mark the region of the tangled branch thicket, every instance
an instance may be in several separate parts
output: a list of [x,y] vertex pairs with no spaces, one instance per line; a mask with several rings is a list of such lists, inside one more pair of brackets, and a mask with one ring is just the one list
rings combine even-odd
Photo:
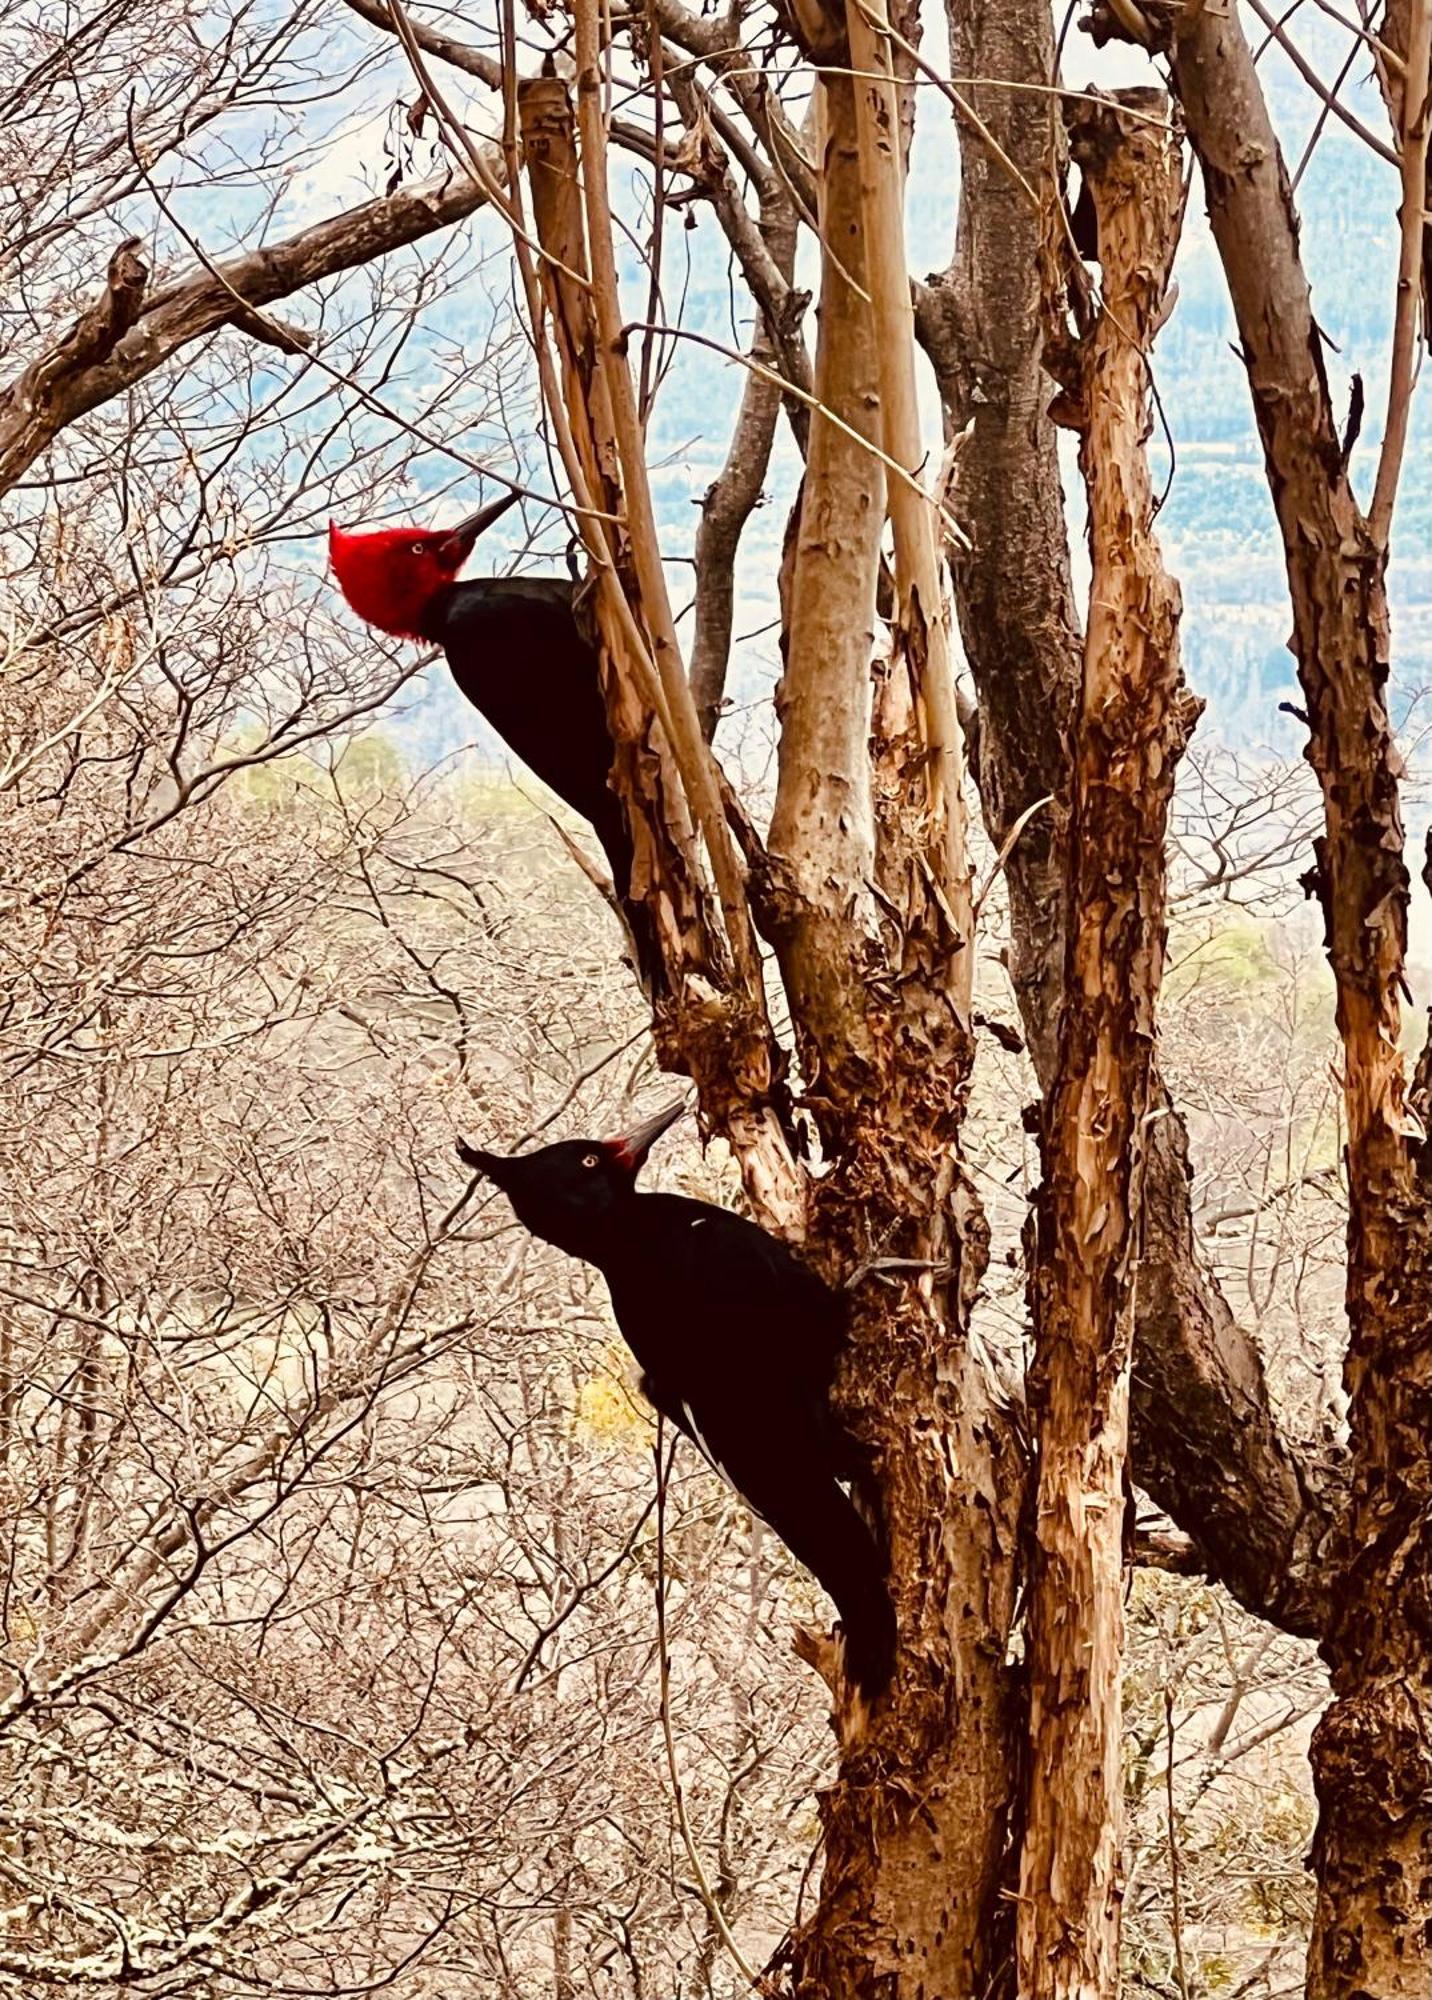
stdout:
[[[0,1983],[24,1995],[394,1994],[406,2000],[723,1996],[738,1990],[726,1934],[754,1965],[818,1962],[821,1832],[860,1862],[862,1798],[789,1633],[826,1619],[815,1587],[718,1481],[677,1457],[662,1578],[680,1827],[660,1721],[652,1425],[596,1281],[526,1240],[452,1147],[617,1127],[673,1049],[621,962],[622,933],[538,799],[411,649],[355,632],[320,574],[326,521],[427,519],[486,463],[538,495],[566,492],[497,208],[518,106],[503,64],[567,73],[572,23],[556,10],[457,21],[349,0],[350,21],[310,0],[114,0],[82,19],[2,0],[0,691]],[[891,575],[879,578],[880,490],[920,444],[899,269],[874,260],[885,345],[860,344],[861,172],[882,144],[820,8],[707,15],[655,0],[619,18],[604,100],[632,370],[665,535],[664,399],[702,375],[717,280],[735,302],[721,336],[758,364],[710,434],[688,629],[675,526],[665,553],[700,719],[763,824],[776,638],[740,650],[745,606],[773,613],[779,550],[758,502],[816,491],[780,565],[786,647],[771,849],[823,864],[756,877],[766,999],[815,1160],[816,1220],[843,1222],[840,1168],[883,1154],[870,1214],[909,1165],[900,1124],[925,1073],[908,1051],[887,1133],[864,1102],[888,1018],[972,981],[978,1057],[954,1181],[920,1216],[927,1270],[992,1252],[973,1304],[892,1268],[866,1275],[864,1360],[929,1323],[927,1353],[981,1384],[991,1422],[929,1437],[957,1500],[932,1543],[1016,1521],[1026,1469],[1024,1221],[1040,1168],[1020,1111],[1056,1074],[1066,765],[1082,656],[1040,334],[1052,124],[1053,24],[1037,5],[947,10],[963,201],[950,262],[910,294],[951,449],[941,486],[965,654],[958,718],[878,670],[873,761],[866,616],[919,655],[935,518],[906,477]],[[1325,1632],[1348,1407],[1339,1376],[1347,1219],[1331,987],[1294,880],[1321,815],[1307,771],[1194,743],[1172,813],[1169,959],[1155,1072],[1132,1380],[1141,1562],[1126,1609],[1124,1976],[1134,1992],[1276,1994],[1297,1981],[1313,1909],[1308,1735],[1328,1696],[1312,1638]],[[725,1147],[668,1149],[665,1176],[731,1203],[763,1142],[795,1128],[774,1087],[744,1122],[737,1080]],[[978,783],[977,939],[950,975],[938,868]],[[855,5],[847,25],[900,122],[940,102],[878,10]],[[971,1658],[1005,1706],[966,1729],[1009,1803],[1007,1628],[989,1608]],[[1381,71],[1410,187],[1427,149],[1397,82],[1426,39],[1406,6],[1384,25],[1403,55]],[[821,968],[859,1016],[844,1076],[813,1061]],[[986,1837],[991,1920],[963,1912],[980,1950],[1008,1919],[1008,1819]],[[828,417],[883,385],[904,399],[883,442]],[[894,1784],[889,1832],[925,1840],[924,1802]],[[766,1186],[794,1213],[810,1163],[789,1158]],[[835,659],[855,660],[866,708],[829,699]],[[929,1823],[964,1820],[954,1752]],[[930,1032],[954,1072],[968,1051],[964,1018]],[[676,759],[693,795],[702,767],[694,711]],[[407,65],[414,47],[441,80],[449,126]],[[919,1660],[959,1622],[927,1605]],[[848,816],[821,790],[850,758]],[[820,274],[796,248],[825,230]],[[824,286],[819,347],[805,285]]]

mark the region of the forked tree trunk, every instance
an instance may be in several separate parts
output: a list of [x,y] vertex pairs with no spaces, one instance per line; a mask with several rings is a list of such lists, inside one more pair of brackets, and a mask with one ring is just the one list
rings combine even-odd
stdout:
[[[1094,322],[1071,356],[1060,410],[1080,434],[1080,465],[1088,497],[1092,571],[1081,702],[1074,722],[1066,896],[1067,954],[1056,1073],[1044,1110],[1032,1297],[1037,1357],[1030,1385],[1037,1463],[1027,1654],[1030,1692],[1028,1786],[1017,1923],[1020,2000],[1112,2000],[1118,1989],[1123,1825],[1121,1735],[1125,1488],[1130,1356],[1156,1013],[1165,950],[1166,834],[1175,768],[1197,711],[1183,689],[1178,647],[1179,592],[1161,566],[1146,449],[1151,420],[1149,350],[1160,321],[1182,210],[1179,149],[1160,93],[1137,90],[1109,103],[1073,103],[1066,113],[1072,148],[1096,217],[1103,294]],[[1084,268],[1067,265],[1083,310]]]
[[[982,1227],[957,1155],[972,1051],[964,996],[971,948],[958,916],[968,892],[956,774],[960,752],[946,664],[934,665],[923,635],[938,614],[938,578],[907,589],[906,643],[883,676],[878,726],[872,696],[875,582],[885,506],[883,397],[891,356],[878,353],[863,287],[862,161],[850,77],[829,79],[820,198],[825,235],[819,394],[855,435],[815,414],[794,569],[778,792],[760,904],[789,999],[809,1104],[831,1169],[814,1187],[808,1244],[833,1277],[846,1278],[873,1257],[904,1258],[919,1267],[860,1287],[844,1395],[889,1541],[902,1644],[895,1689],[871,1717],[843,1678],[837,1648],[812,1637],[804,1648],[830,1680],[843,1747],[841,1780],[823,1802],[825,1862],[818,1910],[788,1951],[796,1993],[853,2000],[991,1991],[993,1969],[1008,1962],[1008,1909],[1000,1900],[1014,1764],[1004,1655],[1014,1608],[1021,1459],[1012,1432],[960,1336],[983,1259]],[[661,1022],[665,1058],[690,1068],[729,1131],[733,1088],[763,1108],[758,1060],[746,1072],[721,1043],[735,1024],[729,1008],[704,1022],[681,939],[665,929],[672,997]],[[572,431],[601,409],[591,376],[626,365],[608,326],[593,328],[585,293],[547,267],[547,299],[592,367],[567,369]],[[663,794],[642,786],[642,742],[635,736],[616,777],[636,816],[663,813]],[[623,495],[641,473],[617,438],[591,437],[594,473],[618,464]],[[606,595],[605,635],[619,671],[607,694],[620,739],[623,628]],[[533,187],[556,159],[540,153],[526,93]],[[766,1219],[796,1234],[799,1213],[765,1202]],[[579,44],[579,83],[589,90],[590,19]],[[682,855],[680,839],[655,839],[659,869]],[[704,932],[714,919],[695,884],[690,908]],[[758,1142],[742,1157],[749,1189],[766,1148]],[[644,625],[649,576],[628,575]],[[713,939],[704,963],[732,990]],[[597,227],[587,186],[587,246]],[[906,508],[905,546],[921,527]],[[574,241],[562,259],[584,273]],[[594,171],[584,123],[581,158]],[[893,153],[874,172],[900,172]]]
[[[978,695],[980,726],[974,764],[987,827],[998,848],[1023,821],[1005,866],[1010,916],[1008,967],[1033,1065],[1043,1089],[1053,1080],[1064,963],[1064,800],[1068,787],[1067,731],[1079,685],[1082,650],[1070,576],[1062,481],[1041,356],[1039,253],[1048,221],[1048,205],[1032,204],[1010,167],[1036,192],[1047,185],[1058,113],[1051,103],[1055,31],[1048,0],[1012,0],[998,9],[974,0],[947,0],[951,69],[973,114],[954,117],[962,157],[958,237],[952,265],[919,288],[919,323],[953,431],[962,433],[954,509],[971,545],[955,557],[956,591],[965,650]],[[1191,1216],[1188,1141],[1182,1119],[1168,1099],[1150,1134],[1131,1409],[1135,1479],[1196,1539],[1213,1572],[1247,1607],[1295,1632],[1319,1633],[1329,1596],[1324,1546],[1341,1494],[1323,1456],[1299,1447],[1280,1427],[1257,1343],[1237,1322],[1198,1252]]]

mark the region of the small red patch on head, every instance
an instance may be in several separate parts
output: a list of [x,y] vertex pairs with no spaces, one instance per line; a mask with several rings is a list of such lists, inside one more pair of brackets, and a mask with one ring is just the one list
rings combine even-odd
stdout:
[[329,541],[331,568],[347,603],[363,621],[397,637],[423,638],[424,616],[436,594],[452,582],[463,559],[448,536],[427,533],[410,527],[361,533],[345,531],[330,522]]

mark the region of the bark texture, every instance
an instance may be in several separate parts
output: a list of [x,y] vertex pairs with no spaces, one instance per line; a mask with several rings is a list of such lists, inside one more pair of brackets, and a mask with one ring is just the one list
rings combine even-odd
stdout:
[[[867,1094],[875,1074],[876,1052],[867,1021],[867,981],[881,966],[877,915],[868,887],[874,875],[874,828],[870,763],[871,666],[876,634],[876,571],[886,495],[883,468],[868,446],[879,442],[879,379],[872,322],[863,292],[865,274],[853,95],[847,83],[833,80],[822,89],[820,205],[822,268],[815,368],[815,396],[848,430],[814,412],[791,549],[786,604],[786,664],[776,702],[780,733],[777,795],[767,837],[768,870],[762,909],[802,1034],[808,1093],[818,1094],[829,1119]],[[840,1148],[847,1136],[837,1128],[831,1137]]]
[[[1065,949],[1063,870],[1069,776],[1067,736],[1079,690],[1081,644],[1072,591],[1055,429],[1046,412],[1052,388],[1042,365],[1039,264],[1045,221],[969,119],[956,117],[963,173],[955,260],[919,290],[918,319],[953,432],[963,432],[954,509],[972,544],[955,561],[956,597],[965,651],[979,696],[979,737],[972,759],[990,835],[1001,848],[1014,825],[1043,798],[1009,853],[1006,870],[1011,917],[1009,969],[1036,1075],[1047,1090],[1054,1074]],[[1245,1605],[1291,1631],[1318,1632],[1330,1601],[1324,1549],[1341,1501],[1335,1470],[1281,1433],[1257,1348],[1236,1321],[1197,1252],[1190,1211],[1187,1135],[1159,1086],[1163,1115],[1153,1124],[1146,1170],[1144,1251],[1136,1313],[1132,1400],[1134,1476],[1195,1540],[1213,1571]],[[1055,145],[1050,106],[1055,37],[1047,0],[947,0],[952,73],[970,80],[961,91],[1005,156],[1034,189],[1047,185]]]
[[[770,838],[775,937],[813,1110],[832,1169],[813,1188],[810,1250],[840,1277],[881,1255],[931,1264],[930,1272],[868,1279],[854,1292],[852,1345],[840,1386],[842,1406],[864,1455],[863,1488],[876,1499],[887,1544],[901,1640],[895,1685],[872,1716],[859,1713],[829,1656],[808,1647],[832,1682],[843,1745],[839,1780],[821,1799],[824,1862],[818,1906],[780,1956],[792,1994],[813,2000],[913,2000],[996,1991],[1009,1957],[1008,1905],[1001,1901],[1015,1749],[1005,1652],[1014,1610],[1022,1463],[1015,1437],[961,1336],[983,1255],[982,1228],[956,1152],[972,1050],[956,995],[963,944],[950,926],[938,855],[930,859],[922,714],[903,657],[880,669],[881,700],[872,701],[871,659],[884,484],[879,461],[817,412],[791,560],[779,795]],[[835,68],[823,80],[821,223],[824,246],[817,369],[820,400],[862,437],[881,438],[881,370],[865,286],[867,243],[854,85]]]
[[[662,986],[651,995],[661,1060],[699,1083],[703,1115],[730,1135],[757,1211],[774,1226],[798,1237],[804,1221],[804,1190],[783,1138],[784,1060],[766,1021],[763,1002],[739,979],[714,901],[702,881],[683,778],[673,755],[668,690],[655,674],[633,607],[644,607],[648,593],[626,530],[627,486],[608,359],[625,371],[625,352],[604,355],[594,306],[572,105],[564,81],[545,75],[519,85],[518,106],[537,236],[546,253],[541,280],[562,375],[562,398],[585,492],[610,518],[602,527],[607,568],[598,578],[592,611],[601,637],[604,685],[614,748],[613,776],[635,845],[630,898],[641,901],[662,949]],[[697,753],[706,758],[683,675],[680,684]]]
[[1298,244],[1293,198],[1248,47],[1235,16],[1203,13],[1172,44],[1174,78],[1202,168],[1210,219],[1230,287],[1286,560],[1297,662],[1309,719],[1308,755],[1324,795],[1325,827],[1307,883],[1323,908],[1343,1052],[1349,1219],[1347,1366],[1352,1438],[1352,1492],[1324,1646],[1336,1696],[1313,1738],[1313,1767],[1321,1812],[1312,1861],[1319,1882],[1307,1989],[1313,2000],[1408,2000],[1432,1988],[1432,1210],[1427,1137],[1407,1104],[1399,1034],[1409,892],[1398,791],[1401,769],[1385,705],[1389,644],[1384,548],[1356,503],[1340,446]]
[[895,549],[892,651],[918,713],[925,768],[921,786],[925,841],[949,902],[949,922],[958,956],[955,966],[957,1004],[968,1021],[973,965],[973,913],[967,847],[964,738],[957,711],[937,511],[918,483],[926,455],[918,404],[914,328],[904,230],[905,174],[899,96],[891,63],[885,0],[846,0],[847,42],[853,71],[867,278],[880,382],[881,436],[887,458],[906,475],[888,471],[886,500]]
[[1072,103],[1067,112],[1072,153],[1094,207],[1103,299],[1097,319],[1074,353],[1061,407],[1080,432],[1080,468],[1088,494],[1092,571],[1081,702],[1074,726],[1066,897],[1067,955],[1056,1074],[1045,1105],[1041,1145],[1044,1176],[1035,1211],[1038,1252],[1032,1292],[1037,1352],[1029,1396],[1036,1423],[1037,1465],[1027,1654],[1030,1696],[1028,1782],[1017,1926],[1021,2000],[1112,2000],[1118,1989],[1123,1834],[1121,1720],[1126,1453],[1132,1321],[1157,1003],[1165,951],[1167,821],[1175,769],[1198,709],[1184,691],[1178,649],[1179,591],[1162,567],[1145,446],[1152,419],[1147,355],[1160,319],[1182,212],[1179,152],[1161,93],[1137,90],[1109,103]]

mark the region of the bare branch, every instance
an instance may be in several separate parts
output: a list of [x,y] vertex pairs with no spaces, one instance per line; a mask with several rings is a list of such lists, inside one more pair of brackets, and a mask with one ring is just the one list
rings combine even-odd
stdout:
[[[455,174],[359,206],[313,225],[287,240],[250,251],[217,266],[217,276],[203,269],[160,286],[122,325],[102,309],[98,338],[72,367],[65,365],[64,354],[42,358],[0,394],[0,493],[9,489],[67,425],[134,386],[184,347],[243,317],[234,295],[259,308],[341,271],[355,268],[472,215],[488,198],[477,181]],[[123,296],[139,304],[132,282]]]

